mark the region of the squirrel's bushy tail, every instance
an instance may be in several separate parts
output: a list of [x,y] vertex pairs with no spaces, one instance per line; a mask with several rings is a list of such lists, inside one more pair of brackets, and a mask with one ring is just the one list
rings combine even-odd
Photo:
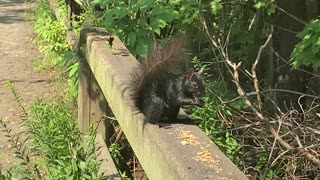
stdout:
[[178,65],[181,61],[183,57],[184,42],[178,38],[167,43],[163,46],[153,48],[149,53],[145,61],[139,65],[139,69],[134,72],[131,82],[132,92],[131,97],[135,106],[141,111],[142,105],[142,97],[141,99],[143,89],[157,77],[161,76],[164,73],[169,72]]

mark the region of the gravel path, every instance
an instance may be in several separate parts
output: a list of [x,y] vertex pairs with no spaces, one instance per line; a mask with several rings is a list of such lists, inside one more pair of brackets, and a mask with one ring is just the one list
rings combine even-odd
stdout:
[[[30,24],[26,19],[25,12],[35,3],[26,3],[22,0],[0,0],[0,118],[4,120],[12,130],[14,134],[23,130],[23,128],[18,125],[22,122],[19,116],[19,110],[13,95],[10,90],[2,85],[3,81],[8,80],[14,83],[15,87],[20,94],[23,101],[27,107],[39,96],[49,94],[50,85],[49,78],[46,74],[42,74],[33,72],[31,66],[31,61],[38,56],[38,49],[33,45],[29,39],[33,34],[33,30]],[[4,132],[0,131],[0,163],[3,168],[6,169],[13,165],[18,160],[13,155],[13,150]]]

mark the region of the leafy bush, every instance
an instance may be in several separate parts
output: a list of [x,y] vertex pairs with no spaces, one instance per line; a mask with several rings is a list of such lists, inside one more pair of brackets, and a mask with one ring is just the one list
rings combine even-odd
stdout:
[[103,15],[105,27],[111,32],[116,34],[123,41],[124,41],[133,54],[142,57],[144,56],[153,44],[156,39],[163,39],[180,33],[190,29],[190,24],[193,24],[198,17],[197,13],[198,11],[197,2],[192,0],[183,1],[157,1],[153,0],[133,1],[129,1],[123,0],[119,1],[109,0],[95,0],[91,3],[98,6],[104,10],[104,15]]
[[86,138],[82,139],[76,125],[76,121],[74,119],[72,114],[63,102],[54,103],[47,101],[38,101],[31,106],[31,115],[26,123],[34,148],[38,153],[42,160],[40,166],[44,168],[47,173],[47,179],[99,179],[98,173],[99,163],[96,159],[95,150],[95,133],[93,128],[91,127],[89,134]]
[[[42,43],[46,43],[42,45],[40,45],[40,50],[43,51],[53,51],[58,53],[62,53],[67,50],[69,49],[69,47],[66,38],[66,33],[67,29],[64,26],[62,22],[57,21],[51,10],[49,5],[47,1],[45,0],[37,0],[37,8],[34,10],[33,15],[34,17],[32,23],[37,34],[39,39]],[[60,4],[59,9],[63,8],[61,7],[65,7],[65,4]],[[62,10],[60,15],[64,14]]]
[[34,61],[34,66],[35,70],[39,71],[48,70],[55,70],[55,74],[58,74],[60,79],[65,82],[68,81],[67,88],[65,83],[61,83],[56,86],[64,95],[72,104],[76,105],[77,98],[78,80],[78,64],[77,59],[74,54],[69,48],[68,43],[66,39],[67,35],[67,30],[63,23],[67,15],[67,13],[65,1],[61,0],[58,1],[58,17],[55,16],[50,8],[49,4],[47,0],[37,0],[37,7],[32,11],[31,18],[32,24],[37,35],[33,42],[37,44],[41,52],[41,56]]
[[301,40],[295,47],[293,51],[291,56],[292,58],[292,64],[294,68],[296,68],[302,65],[311,66],[315,69],[319,69],[320,65],[320,21],[319,19],[315,19],[310,22],[304,29],[304,30],[297,35]]
[[[69,50],[69,46],[66,39],[66,34],[67,30],[64,26],[62,22],[58,21],[51,10],[49,5],[46,0],[37,0],[37,4],[36,8],[30,11],[29,15],[34,29],[36,33],[36,38],[33,38],[33,43],[37,44],[42,56],[37,58],[34,62],[34,67],[36,71],[50,70],[55,69],[61,68],[64,64],[64,54]],[[65,4],[60,4],[59,8],[61,16],[64,14],[63,8]]]

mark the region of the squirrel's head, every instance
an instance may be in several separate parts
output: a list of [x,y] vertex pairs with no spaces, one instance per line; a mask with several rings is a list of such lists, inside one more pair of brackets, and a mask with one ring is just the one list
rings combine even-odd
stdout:
[[194,70],[195,69],[191,68],[185,73],[184,79],[183,77],[183,84],[185,92],[190,96],[193,96],[190,98],[203,97],[205,94],[205,83],[202,77],[201,77],[200,73],[194,72]]

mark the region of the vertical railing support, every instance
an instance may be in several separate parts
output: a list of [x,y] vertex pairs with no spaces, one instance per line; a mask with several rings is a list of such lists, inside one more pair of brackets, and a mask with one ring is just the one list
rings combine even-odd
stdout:
[[80,131],[85,134],[88,131],[90,124],[97,128],[97,133],[102,135],[103,139],[106,141],[109,135],[107,134],[110,124],[105,118],[108,106],[105,98],[90,68],[86,62],[79,62],[79,77],[78,112],[78,122]]

